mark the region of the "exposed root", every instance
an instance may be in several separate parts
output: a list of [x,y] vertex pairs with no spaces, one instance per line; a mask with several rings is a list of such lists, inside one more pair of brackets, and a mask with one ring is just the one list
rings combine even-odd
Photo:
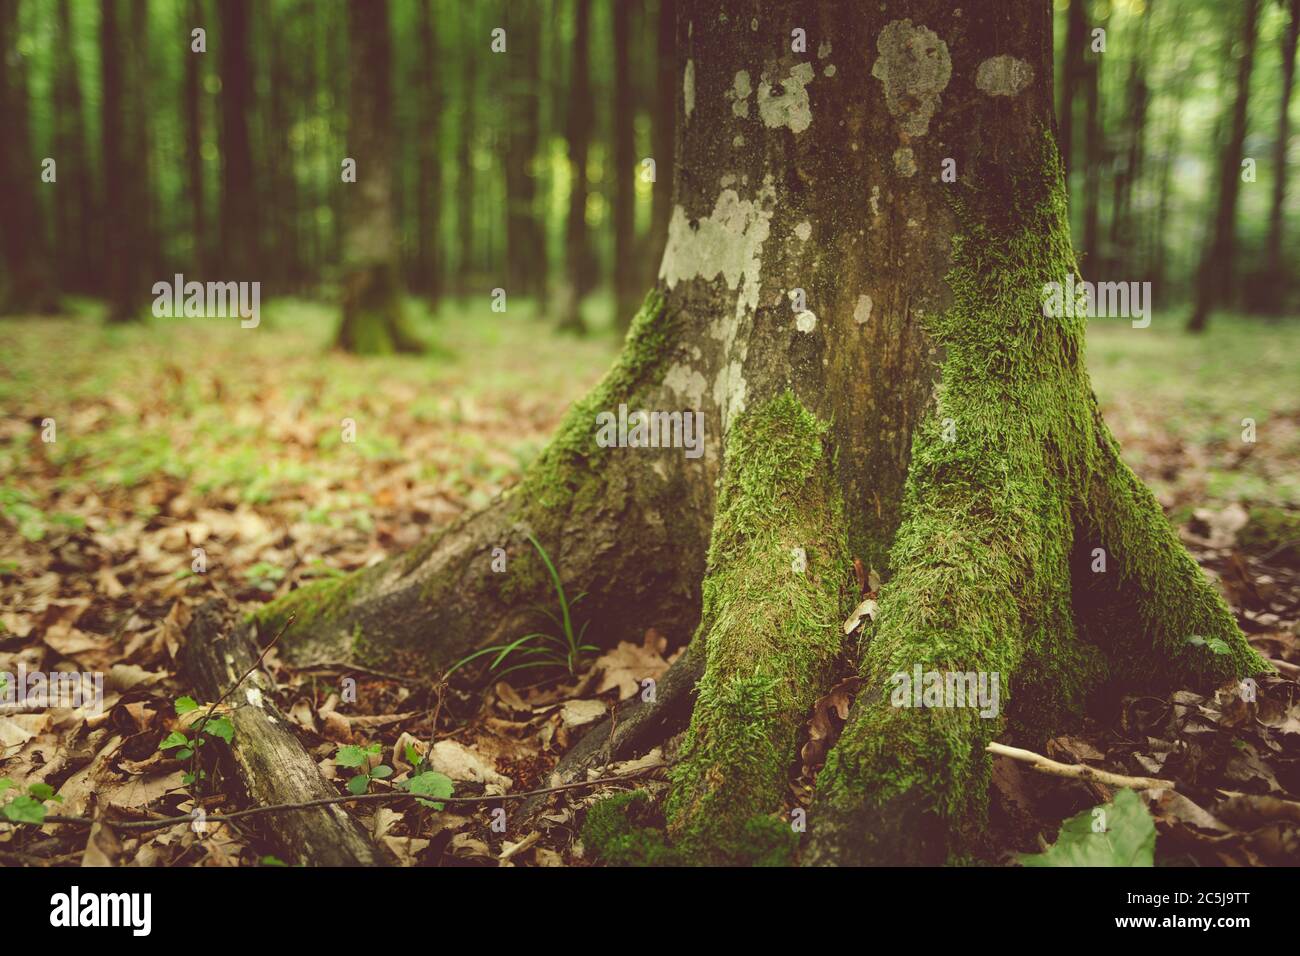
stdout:
[[673,791],[668,803],[669,833],[676,845],[700,860],[747,862],[757,832],[778,831],[785,846],[792,842],[790,825],[767,817],[781,807],[800,726],[813,702],[824,692],[840,649],[849,575],[842,506],[824,436],[826,429],[790,392],[746,413],[729,438],[704,588],[704,611],[693,652],[703,652],[706,663],[681,760],[672,772]]
[[[254,618],[262,635],[272,632],[293,612],[298,617],[282,642],[286,655],[297,662],[346,659],[393,669],[441,671],[480,646],[517,637],[545,622],[536,608],[554,604],[551,581],[525,534],[530,531],[552,555],[570,595],[588,592],[577,612],[592,636],[607,646],[622,640],[641,640],[647,627],[683,641],[697,622],[713,487],[705,468],[687,466],[673,448],[634,456],[596,446],[594,415],[655,392],[671,359],[680,317],[665,311],[662,295],[652,291],[636,319],[621,358],[593,391],[569,411],[550,445],[526,470],[521,482],[482,511],[459,520],[409,552],[353,574],[296,591],[258,611]],[[684,516],[678,523],[662,520],[668,514]]]

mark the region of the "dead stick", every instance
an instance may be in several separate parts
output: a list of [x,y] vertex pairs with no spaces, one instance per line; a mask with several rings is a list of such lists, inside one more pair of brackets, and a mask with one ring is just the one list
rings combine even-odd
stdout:
[[1051,775],[1105,784],[1111,786],[1142,790],[1147,789],[1175,789],[1175,782],[1156,778],[1126,776],[1080,764],[1063,764],[1027,750],[1011,747],[997,743],[989,743],[986,749],[990,753],[1030,764],[1033,769]]
[[[586,788],[628,781],[658,768],[650,767],[622,775],[564,784],[518,793],[464,797],[431,797],[403,791],[324,798],[307,801],[254,807],[222,815],[206,815],[203,819],[208,823],[228,822],[268,813],[309,808],[344,803],[381,803],[395,800],[412,799],[443,804],[460,805],[485,803],[495,801],[524,799],[574,789]],[[45,823],[80,825],[90,825],[97,822],[116,829],[131,830],[145,830],[161,828],[192,822],[196,818],[192,813],[181,816],[140,821],[116,821],[105,819],[97,821],[87,817],[48,815],[43,819]]]

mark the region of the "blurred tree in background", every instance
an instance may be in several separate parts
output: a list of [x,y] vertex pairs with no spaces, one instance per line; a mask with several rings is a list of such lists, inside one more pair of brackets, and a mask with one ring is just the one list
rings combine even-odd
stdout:
[[[62,294],[106,299],[112,320],[139,318],[153,284],[178,272],[199,280],[260,279],[264,296],[293,293],[349,301],[360,237],[356,219],[391,218],[393,283],[435,305],[444,294],[488,297],[494,287],[533,303],[565,329],[584,330],[583,304],[594,291],[608,292],[612,324],[623,326],[657,265],[671,212],[673,123],[681,102],[673,0],[494,0],[454,4],[440,0],[316,4],[303,0],[0,0],[0,164],[4,185],[0,309],[18,314],[54,311]],[[1057,111],[1061,153],[1069,173],[1073,225],[1084,276],[1117,281],[1151,280],[1160,310],[1186,303],[1191,328],[1203,327],[1214,307],[1294,314],[1300,301],[1293,267],[1300,253],[1296,191],[1287,189],[1287,172],[1300,153],[1293,113],[1299,0],[1055,0]],[[369,170],[384,176],[387,200],[355,203],[367,180],[344,183],[340,163],[368,156]],[[504,30],[504,49],[494,50],[494,30]]]

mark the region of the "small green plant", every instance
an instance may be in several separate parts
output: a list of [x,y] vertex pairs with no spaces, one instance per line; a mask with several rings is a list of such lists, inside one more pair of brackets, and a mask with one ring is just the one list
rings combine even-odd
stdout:
[[[43,782],[38,782],[29,785],[25,794],[20,794],[0,807],[0,814],[11,823],[20,824],[25,823],[39,825],[44,823],[47,811],[46,802],[61,803],[63,798],[54,792],[53,787]],[[0,796],[18,786],[8,778],[0,778]]]
[[1225,655],[1231,653],[1231,649],[1225,641],[1219,638],[1207,638],[1200,636],[1191,636],[1186,639],[1188,644],[1195,646],[1205,646],[1212,652],[1217,655]]
[[274,592],[276,588],[286,575],[286,570],[281,566],[266,562],[259,562],[246,569],[244,575],[251,585],[261,591],[268,593]]
[[[203,716],[187,729],[171,731],[158,746],[160,751],[176,750],[174,757],[180,760],[196,761],[198,750],[209,742],[209,736],[223,739],[228,745],[233,739],[234,727],[227,716]],[[197,710],[200,706],[192,697],[184,696],[174,702],[175,713],[180,716]],[[192,763],[191,768],[182,778],[187,786],[206,777],[206,772]]]
[[569,601],[558,573],[548,553],[530,532],[526,537],[536,550],[544,563],[552,582],[560,612],[558,616],[545,607],[537,608],[550,619],[560,631],[560,635],[543,632],[533,632],[507,643],[483,648],[461,659],[444,674],[444,679],[466,664],[476,659],[490,654],[495,655],[489,665],[490,670],[495,671],[510,658],[528,658],[497,672],[499,676],[525,668],[561,668],[571,675],[576,673],[584,653],[597,650],[595,646],[583,643],[589,620],[575,633],[572,617],[572,608],[585,596],[585,592]]
[[374,743],[365,748],[354,745],[339,746],[334,762],[339,766],[352,769],[358,769],[358,773],[349,779],[346,786],[349,792],[355,795],[367,793],[372,780],[385,779],[393,774],[392,768],[385,764],[380,763],[373,767],[369,767],[372,757],[380,755],[381,749],[380,744]]

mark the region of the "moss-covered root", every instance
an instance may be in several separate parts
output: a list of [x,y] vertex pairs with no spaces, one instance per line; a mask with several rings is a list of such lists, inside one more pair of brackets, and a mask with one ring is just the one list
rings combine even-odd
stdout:
[[[816,799],[808,818],[808,863],[934,864],[945,861],[967,821],[979,819],[986,799],[988,764],[983,748],[1002,731],[1014,679],[1021,717],[1040,726],[1059,720],[1059,711],[1077,708],[1097,664],[1073,645],[1069,582],[1070,534],[1065,490],[1029,444],[1014,468],[980,450],[998,445],[992,435],[970,435],[966,442],[944,442],[940,422],[931,420],[918,429],[904,503],[906,517],[891,552],[896,574],[883,591],[862,661],[863,689],[843,733],[818,778]],[[1020,687],[1030,682],[1043,690],[1025,694]]]
[[[569,597],[586,592],[578,613],[590,636],[606,644],[640,638],[648,626],[681,640],[699,621],[699,589],[705,566],[713,492],[713,471],[669,448],[655,454],[629,454],[597,445],[594,415],[625,403],[636,409],[655,399],[680,342],[685,318],[652,290],[633,324],[624,351],[598,386],[570,409],[553,440],[525,472],[521,482],[485,508],[433,534],[416,548],[346,577],[305,587],[264,607],[256,615],[260,638],[267,641],[293,612],[296,617],[279,644],[286,657],[299,661],[351,659],[384,669],[441,672],[479,647],[510,641],[538,628],[538,607],[554,610],[556,597],[550,576],[527,535],[535,537],[554,561]],[[504,549],[509,563],[505,574],[495,565],[495,548]],[[676,511],[678,519],[667,523],[660,516]]]
[[343,350],[359,354],[380,355],[398,353],[418,353],[424,351],[425,346],[409,327],[404,312],[400,284],[395,266],[390,263],[380,263],[356,269],[345,278],[342,317],[336,344]]
[[673,789],[667,807],[670,837],[691,858],[700,862],[744,863],[771,848],[762,834],[780,829],[790,836],[789,824],[767,817],[781,810],[800,728],[816,698],[824,692],[841,644],[849,565],[846,552],[843,509],[826,440],[826,428],[790,392],[748,411],[729,436],[703,591],[704,611],[695,640],[703,646],[707,661],[681,759],[672,772]]
[[1179,540],[1152,493],[1121,459],[1115,441],[1098,415],[1096,426],[1099,460],[1084,494],[1086,513],[1080,523],[1084,533],[1076,554],[1076,610],[1084,637],[1106,649],[1111,658],[1117,687],[1156,693],[1186,687],[1203,687],[1272,669],[1250,646],[1222,597]]

